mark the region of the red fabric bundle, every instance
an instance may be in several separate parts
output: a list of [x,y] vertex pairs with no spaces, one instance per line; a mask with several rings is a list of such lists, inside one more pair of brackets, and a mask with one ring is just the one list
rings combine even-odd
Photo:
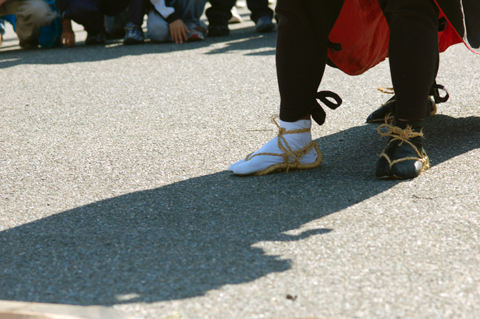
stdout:
[[[347,74],[352,75],[360,75],[384,60],[388,57],[389,28],[377,0],[345,0],[345,3],[333,29],[330,35],[329,40],[334,43],[340,43],[342,47],[342,51],[329,51],[329,57],[334,64],[341,70]],[[440,52],[444,51],[450,46],[462,42],[461,38],[448,21],[444,31],[439,32],[439,44]],[[438,18],[444,17],[443,11]]]

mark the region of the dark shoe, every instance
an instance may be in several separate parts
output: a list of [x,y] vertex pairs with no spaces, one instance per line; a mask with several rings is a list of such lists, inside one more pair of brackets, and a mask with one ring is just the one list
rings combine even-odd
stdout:
[[86,45],[96,45],[105,44],[106,40],[106,34],[104,30],[94,35],[88,33],[85,42]]
[[124,44],[127,45],[140,44],[144,43],[144,35],[143,31],[141,27],[137,25],[132,23],[128,23],[125,28],[125,33]]
[[230,31],[227,25],[209,25],[208,28],[208,36],[214,37],[225,36],[226,36],[230,34]]
[[[427,112],[424,118],[436,115],[437,109],[437,104],[443,103],[447,102],[449,98],[449,94],[446,88],[442,85],[436,83],[436,80],[430,90],[428,99]],[[391,122],[395,113],[396,103],[396,99],[395,95],[390,99],[378,109],[372,113],[368,116],[366,122],[369,123],[381,123],[385,121]],[[394,93],[393,88],[384,89],[380,87],[377,89],[385,93]],[[439,93],[443,90],[443,96]]]
[[124,39],[125,35],[125,31],[123,27],[122,29],[106,30],[106,40],[113,40],[120,39]]
[[259,18],[256,23],[256,31],[260,33],[264,33],[272,31],[275,27],[274,23],[273,23],[271,18],[268,16],[263,16]]
[[35,40],[20,40],[19,43],[20,47],[25,50],[28,50],[37,49],[39,44],[38,41],[38,39],[33,39]]
[[[379,126],[378,131],[381,136],[391,136],[387,146],[382,153],[376,164],[376,169],[375,176],[382,179],[394,178],[399,179],[409,179],[417,177],[424,171],[430,167],[429,163],[429,159],[423,147],[422,121],[415,121],[407,122],[397,121],[397,126],[386,124]],[[386,128],[387,132],[382,132],[381,128]]]
[[[388,122],[392,122],[394,118],[395,111],[396,105],[396,99],[395,95],[386,102],[386,103],[376,110],[369,115],[366,120],[367,123],[382,123],[386,121]],[[437,107],[435,102],[430,96],[428,99],[428,105],[426,117],[434,116],[437,111]]]

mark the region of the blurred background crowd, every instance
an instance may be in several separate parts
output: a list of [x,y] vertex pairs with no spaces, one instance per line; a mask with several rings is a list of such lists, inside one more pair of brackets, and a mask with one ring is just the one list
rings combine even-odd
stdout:
[[[271,7],[275,0],[207,0],[187,0],[0,0],[0,44],[6,29],[6,22],[11,24],[19,39],[19,44],[22,49],[34,49],[40,47],[72,47],[76,44],[75,33],[72,28],[72,22],[82,25],[87,33],[84,45],[95,45],[102,44],[111,39],[122,39],[125,45],[143,44],[146,39],[155,42],[168,42],[183,43],[189,41],[199,41],[204,40],[205,36],[218,37],[230,35],[228,24],[242,22],[242,18],[237,11],[237,7],[248,7],[251,19],[255,24],[255,31],[261,33],[275,31],[274,13]],[[208,20],[208,25],[200,19],[204,12]]]

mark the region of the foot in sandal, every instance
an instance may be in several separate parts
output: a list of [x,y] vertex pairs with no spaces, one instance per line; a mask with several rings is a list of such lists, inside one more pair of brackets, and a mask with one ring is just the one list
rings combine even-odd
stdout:
[[233,164],[228,169],[236,175],[265,175],[273,172],[282,171],[287,171],[295,169],[306,169],[318,167],[322,160],[322,156],[321,152],[318,148],[317,143],[312,140],[311,131],[311,120],[301,120],[294,122],[288,122],[280,121],[280,124],[275,123],[279,128],[279,134],[257,151],[249,155],[245,158]]

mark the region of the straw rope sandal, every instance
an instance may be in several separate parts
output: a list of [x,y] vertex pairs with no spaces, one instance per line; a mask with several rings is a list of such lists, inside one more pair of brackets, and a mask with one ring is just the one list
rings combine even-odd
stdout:
[[389,136],[390,139],[386,147],[381,154],[377,162],[376,172],[376,176],[383,179],[392,178],[402,179],[413,178],[418,176],[430,167],[430,161],[422,145],[423,131],[415,132],[409,124],[405,129],[385,123],[381,125],[376,129],[381,136]]
[[[245,161],[248,161],[257,156],[261,156],[265,155],[272,156],[278,156],[284,158],[282,163],[275,164],[261,171],[256,172],[248,175],[256,175],[258,176],[276,172],[284,171],[289,172],[289,170],[298,170],[316,168],[321,164],[323,156],[316,142],[312,141],[304,147],[298,150],[293,150],[283,135],[292,134],[305,133],[310,132],[311,128],[308,128],[292,130],[287,131],[278,124],[274,116],[271,121],[278,127],[279,131],[277,136],[278,138],[278,148],[284,152],[283,154],[263,152],[259,153],[252,153],[246,156]],[[315,149],[317,156],[316,160],[312,163],[306,164],[300,163],[301,158],[313,149]]]
[[[437,112],[437,104],[444,103],[449,99],[449,95],[447,89],[442,85],[440,85],[435,82],[431,89],[430,94],[429,92],[427,111],[426,117],[434,116]],[[382,123],[384,120],[387,114],[391,114],[386,121],[393,122],[396,106],[396,97],[397,96],[393,95],[388,101],[383,104],[376,110],[369,115],[366,120],[366,123]],[[395,94],[393,88],[387,87],[388,88],[378,87],[377,89],[383,93],[390,94]],[[440,90],[444,92],[444,96],[440,96]]]

